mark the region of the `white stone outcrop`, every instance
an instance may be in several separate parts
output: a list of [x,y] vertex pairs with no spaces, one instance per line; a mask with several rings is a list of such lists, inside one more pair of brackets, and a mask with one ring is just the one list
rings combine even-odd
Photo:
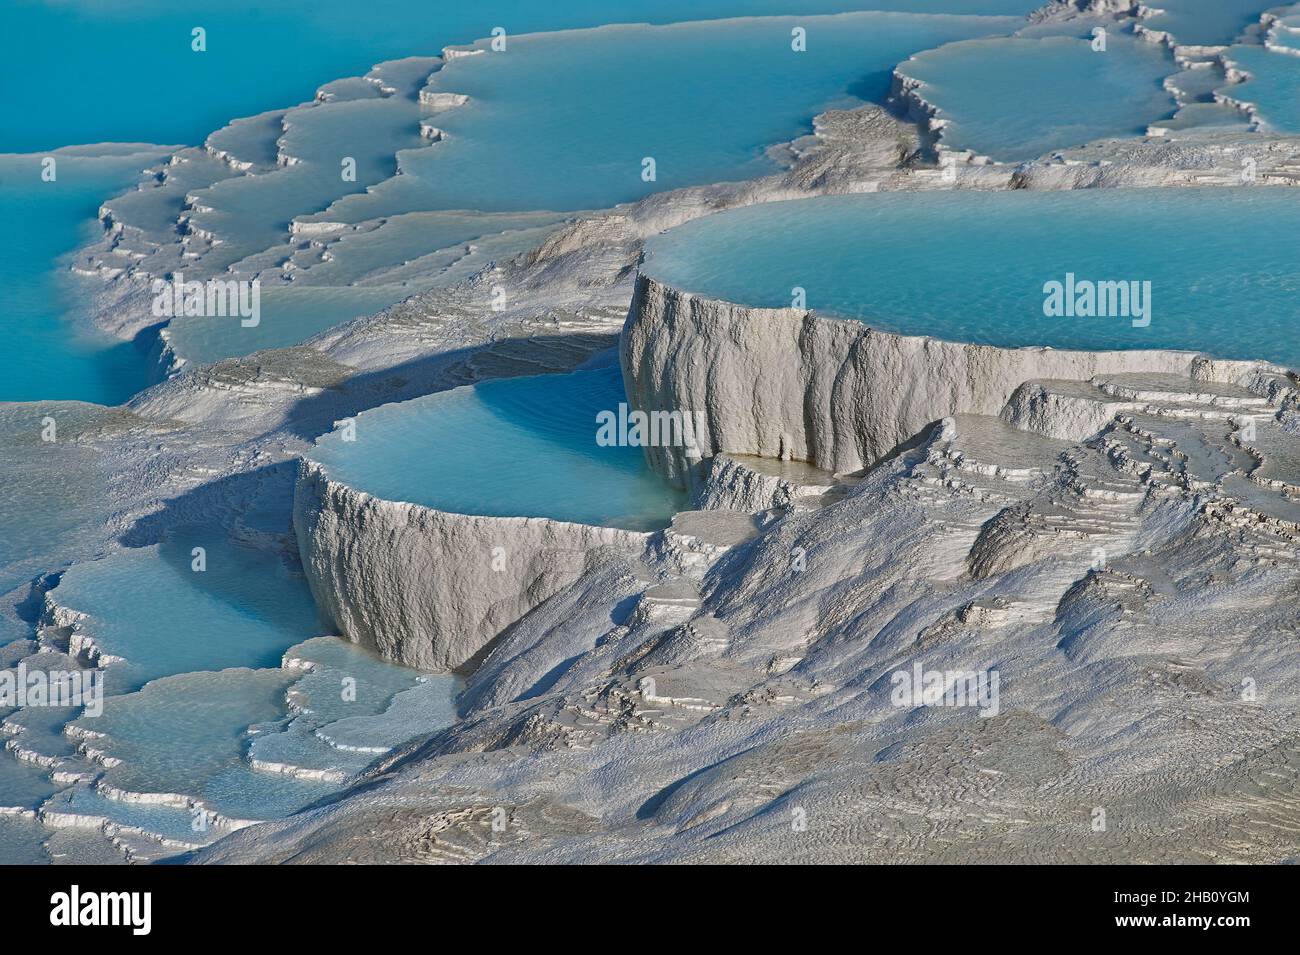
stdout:
[[537,518],[467,516],[417,505],[383,500],[331,479],[319,464],[305,460],[300,467],[294,502],[294,524],[305,573],[318,606],[353,641],[371,647],[386,658],[425,670],[450,670],[462,665],[511,624],[584,574],[601,546],[641,553],[651,534]]
[[766,462],[768,466],[760,467],[761,462],[755,459],[743,460],[720,454],[705,461],[702,466],[703,476],[695,492],[696,505],[702,509],[726,509],[749,513],[792,507],[800,497],[824,495],[836,486],[834,476],[809,469],[800,476],[780,473],[779,462]]
[[[877,461],[937,420],[959,412],[997,416],[1021,384],[1032,379],[1088,380],[1096,376],[1135,372],[1167,373],[1210,381],[1239,382],[1261,364],[1210,360],[1189,351],[1160,350],[1073,351],[1042,347],[1004,348],[883,332],[859,321],[823,317],[799,309],[747,307],[683,292],[642,274],[638,282],[620,342],[620,357],[630,405],[646,411],[679,411],[692,413],[697,442],[705,458],[724,452],[803,461],[836,473],[852,473]],[[677,486],[690,486],[695,465],[681,447],[649,447],[650,464]]]

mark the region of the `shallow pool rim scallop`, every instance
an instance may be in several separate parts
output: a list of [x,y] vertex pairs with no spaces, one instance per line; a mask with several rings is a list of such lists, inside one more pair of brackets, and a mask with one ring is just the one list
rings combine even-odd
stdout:
[[[308,451],[300,456],[294,492],[293,523],[304,572],[317,606],[347,638],[376,650],[384,658],[435,673],[469,665],[491,640],[534,608],[583,576],[611,550],[630,558],[642,554],[671,529],[675,515],[689,508],[685,498],[665,485],[665,500],[674,504],[657,528],[635,529],[545,516],[474,514],[431,504],[395,499],[350,481]],[[592,363],[571,372],[495,378],[379,406],[355,417],[381,412],[392,415],[419,402],[435,406],[485,385],[572,377],[582,372],[607,374],[622,400],[626,390],[611,349],[608,363]],[[638,448],[621,448],[628,460],[636,454],[638,479],[661,483]],[[545,440],[564,439],[562,425]],[[596,420],[591,420],[591,441],[596,444]],[[570,423],[575,425],[583,410],[579,407]],[[337,428],[317,441],[338,435]]]

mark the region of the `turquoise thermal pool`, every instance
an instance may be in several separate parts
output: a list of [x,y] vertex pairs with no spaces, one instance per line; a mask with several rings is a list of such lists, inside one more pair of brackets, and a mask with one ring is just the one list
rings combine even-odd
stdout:
[[1169,32],[1180,45],[1213,46],[1229,44],[1250,25],[1258,22],[1262,13],[1279,5],[1268,0],[1162,0],[1150,5],[1161,12],[1143,19],[1144,24],[1152,30]]
[[[1023,20],[993,17],[927,16],[897,13],[864,13],[825,17],[778,17],[652,26],[636,25],[512,38],[506,51],[457,58],[430,80],[431,91],[469,95],[467,104],[433,115],[429,121],[447,134],[447,140],[401,154],[402,174],[367,192],[340,200],[319,219],[349,222],[420,210],[472,208],[491,211],[591,209],[636,200],[656,191],[695,184],[745,179],[778,169],[764,150],[810,130],[811,117],[824,109],[884,99],[893,66],[915,52],[969,37],[1008,33],[1023,25]],[[792,51],[792,30],[806,30],[807,51]],[[655,160],[654,179],[643,178],[645,158]]]
[[625,399],[620,370],[615,366],[596,370],[491,381],[380,408],[357,417],[354,441],[344,440],[345,431],[336,431],[320,439],[310,455],[334,479],[387,500],[403,501],[455,513],[504,517],[541,517],[586,524],[648,530],[666,526],[675,512],[684,508],[684,498],[648,469],[641,447],[600,446],[597,442],[597,413],[615,412]]
[[[232,667],[274,667],[288,648],[324,631],[303,577],[290,572],[276,555],[228,541],[221,532],[179,529],[163,544],[128,550],[108,558],[75,564],[66,572],[54,594],[59,603],[86,615],[82,626],[103,652],[124,662],[116,666],[110,686],[115,691],[134,690],[154,679],[199,670],[219,670]],[[202,564],[196,564],[195,548],[202,550]]]
[[42,180],[42,156],[0,156],[0,284],[5,290],[6,349],[0,363],[0,401],[77,400],[109,404],[121,402],[149,383],[146,357],[132,342],[116,340],[76,323],[76,311],[87,292],[80,279],[69,273],[67,258],[75,247],[92,239],[100,229],[95,214],[102,200],[134,184],[143,170],[163,154],[156,147],[149,152],[121,150],[104,157],[54,156],[53,181]]
[[[324,636],[304,580],[286,569],[278,557],[228,540],[218,531],[187,527],[164,543],[73,565],[52,593],[61,606],[80,614],[78,629],[105,655],[102,714],[65,707],[28,707],[5,715],[4,727],[13,739],[14,754],[0,753],[0,805],[102,819],[184,844],[209,842],[218,831],[193,831],[189,799],[231,820],[277,818],[330,794],[395,745],[451,723],[460,680],[452,675],[428,675],[388,662],[337,637]],[[57,656],[42,664],[38,655],[27,657],[27,668],[67,667]],[[194,546],[204,547],[204,569],[195,570]]]
[[1074,36],[995,38],[973,40],[926,51],[899,65],[899,72],[921,83],[920,96],[938,110],[939,118],[948,124],[941,135],[944,145],[1011,162],[1030,160],[1058,149],[1081,145],[1097,138],[1141,135],[1152,124],[1173,114],[1177,104],[1161,82],[1179,69],[1166,48],[1114,31],[1108,35],[1105,53],[1094,51],[1090,38]]
[[1300,133],[1300,49],[1288,53],[1280,49],[1287,45],[1282,36],[1295,43],[1296,33],[1278,33],[1277,50],[1261,46],[1240,46],[1231,48],[1225,55],[1236,68],[1247,73],[1250,77],[1240,84],[1223,87],[1219,94],[1252,107],[1255,117],[1266,130],[1292,135]]
[[[1089,190],[1059,193],[1017,191],[996,193],[870,194],[758,205],[696,220],[649,242],[645,272],[677,288],[752,306],[791,306],[793,287],[805,289],[807,307],[821,314],[857,319],[888,331],[1009,347],[1038,345],[1084,349],[1174,348],[1196,350],[1227,358],[1263,358],[1300,368],[1300,341],[1296,334],[1300,280],[1289,245],[1277,239],[1300,231],[1300,203],[1288,189],[1245,187],[1210,189]],[[1047,282],[1066,284],[1069,273],[1078,281],[1137,283],[1148,291],[1149,325],[1133,317],[1047,316]]]
[[[476,0],[474,4],[431,3],[426,0],[375,0],[360,7],[349,0],[190,0],[182,6],[168,0],[134,0],[110,5],[97,0],[68,0],[55,4],[22,0],[5,9],[9,35],[22,41],[8,44],[0,64],[0,107],[6,117],[0,152],[34,151],[68,144],[131,140],[194,143],[229,118],[310,99],[319,83],[362,72],[375,62],[405,55],[435,53],[446,44],[469,42],[501,24],[512,34],[590,26],[606,22],[664,22],[745,15],[836,13],[861,7],[857,0],[607,0],[560,3],[549,0]],[[1041,0],[873,0],[871,8],[940,13],[991,13],[1023,16],[1041,4]],[[205,51],[193,51],[191,31],[197,23],[207,30]],[[49,51],[59,50],[64,68],[50,70]],[[94,89],[94,109],[86,109],[90,89]],[[112,51],[111,67],[104,66],[106,51]]]
[[[95,211],[106,202],[116,224],[145,230],[146,246],[112,265],[202,280],[230,268],[249,277],[301,252],[290,224],[356,224],[423,211],[567,211],[605,207],[678,186],[747,178],[778,169],[765,150],[810,130],[812,117],[826,108],[884,99],[893,65],[916,51],[975,36],[1008,33],[1024,23],[1016,16],[961,15],[961,11],[1023,15],[1024,0],[935,0],[908,11],[743,19],[523,34],[523,28],[581,26],[586,14],[550,15],[519,2],[498,4],[503,13],[515,9],[506,52],[454,59],[441,69],[435,56],[443,45],[486,35],[493,27],[448,16],[440,42],[421,43],[406,35],[400,52],[424,55],[385,63],[375,74],[391,92],[353,77],[327,84],[323,101],[296,106],[311,90],[271,100],[265,90],[226,90],[250,117],[222,128],[236,112],[210,118],[211,146],[255,168],[239,176],[210,156],[167,170],[176,184],[113,199],[167,149],[98,172],[107,160],[62,158],[58,182],[40,182],[38,154],[0,156],[0,211],[22,226],[0,236],[0,274],[18,290],[19,334],[2,367],[0,399],[71,398],[116,404],[151,382],[150,356],[129,343],[103,342],[66,319],[90,304],[64,291],[67,255],[96,236]],[[463,230],[463,219],[454,216],[451,227],[417,233],[390,227],[376,241],[356,243],[353,264],[376,273],[365,290],[301,293],[266,282],[265,313],[252,329],[217,318],[178,320],[169,334],[176,357],[203,362],[297,343],[326,328],[459,278],[540,239],[498,236],[474,254],[430,245],[433,235]],[[222,63],[241,84],[264,63],[243,64],[219,28],[222,18],[214,11],[206,54],[188,52],[188,23],[176,43],[193,67]],[[199,142],[190,110],[158,110],[160,123],[124,122],[139,135],[168,133],[167,141]],[[417,98],[431,72],[430,91],[469,94],[467,105],[435,114]],[[689,16],[772,12],[728,0],[677,12]],[[156,31],[177,26],[165,18],[142,33],[151,44],[139,54],[148,63],[167,48]],[[17,141],[73,134],[36,119]],[[627,2],[628,18],[671,18],[669,9]],[[182,213],[185,232],[213,239],[207,246],[182,248],[176,238]],[[447,138],[432,144],[420,135],[422,121],[442,129]],[[395,36],[366,36],[377,52],[394,50]],[[808,30],[807,51],[791,50],[793,28]],[[319,50],[323,64],[338,59],[336,37]],[[328,3],[317,28],[340,30]],[[123,146],[94,146],[94,154],[121,154]],[[353,161],[351,179],[340,175],[341,156]],[[238,49],[254,55],[260,47],[241,38]],[[23,13],[39,28],[43,17],[34,10]],[[651,176],[642,163],[648,156],[657,163]],[[337,284],[347,269],[330,268]],[[443,260],[420,259],[449,249]]]

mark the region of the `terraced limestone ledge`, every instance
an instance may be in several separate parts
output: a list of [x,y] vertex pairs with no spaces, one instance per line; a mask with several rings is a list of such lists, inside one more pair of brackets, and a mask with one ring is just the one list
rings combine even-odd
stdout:
[[303,566],[318,607],[353,641],[371,647],[388,659],[425,670],[451,670],[463,664],[514,621],[583,575],[598,548],[610,546],[642,552],[652,534],[541,518],[470,516],[379,498],[332,479],[319,463],[304,460],[300,465],[294,500],[294,524]]
[[351,640],[372,648],[388,659],[427,671],[458,669],[472,660],[496,637],[529,612],[617,554],[673,567],[677,572],[699,574],[725,551],[752,538],[756,529],[748,514],[739,509],[678,512],[669,527],[650,533],[536,517],[486,517],[447,512],[420,505],[381,499],[331,478],[320,464],[305,459],[300,465],[294,500],[294,524],[305,574],[319,608]]
[[[1136,372],[1173,374],[1202,381],[1248,385],[1285,375],[1285,370],[1259,362],[1216,360],[1188,351],[1162,350],[1074,351],[1042,347],[1002,348],[884,332],[858,321],[824,317],[800,309],[747,307],[681,291],[641,274],[620,340],[620,358],[630,407],[648,411],[690,411],[703,460],[724,453],[802,461],[835,473],[851,473],[873,464],[935,422],[957,413],[997,416],[1020,385],[1033,379],[1088,380],[1096,376]],[[680,488],[699,482],[706,466],[680,447],[648,447],[650,465]]]

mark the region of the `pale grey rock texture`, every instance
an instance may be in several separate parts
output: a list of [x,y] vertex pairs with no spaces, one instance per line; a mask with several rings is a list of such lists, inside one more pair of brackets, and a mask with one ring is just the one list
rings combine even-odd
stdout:
[[[1032,348],[1009,349],[882,332],[861,322],[823,317],[803,310],[751,308],[683,292],[644,275],[639,278],[620,342],[620,354],[630,405],[648,411],[689,411],[695,416],[697,441],[707,457],[721,453],[792,458],[835,472],[854,472],[879,460],[933,422],[955,413],[997,415],[1023,381],[1038,378],[1085,380],[1097,375],[1144,371],[1235,382],[1252,364],[1212,362],[1193,353],[1166,350],[1078,351]],[[693,466],[684,448],[660,447],[647,449],[652,465],[678,486],[689,486]]]
[[[1063,398],[1043,403],[1030,431],[1010,404],[996,416],[955,414],[867,473],[837,501],[785,510],[747,542],[698,551],[690,564],[652,548],[636,558],[607,549],[587,574],[518,621],[469,678],[459,722],[383,762],[343,800],[232,835],[198,854],[201,862],[1077,862],[1278,862],[1294,857],[1300,770],[1295,593],[1300,585],[1300,481],[1294,378],[1249,371],[1236,386],[1163,373],[1099,375],[1088,381],[1038,381],[1032,390]],[[899,704],[891,698],[892,675],[919,663],[931,669],[992,669],[1001,675],[999,711]],[[1095,432],[1074,441],[1047,436],[1083,427],[1077,404],[1114,410]]]
[[748,512],[759,512],[775,509],[789,509],[808,499],[820,500],[840,488],[842,483],[834,475],[800,462],[718,454],[703,462],[702,476],[696,491],[695,499],[698,506],[707,509],[733,509]]
[[303,567],[318,606],[351,639],[374,649],[387,658],[427,671],[458,668],[524,614],[579,578],[604,546],[638,553],[646,547],[650,534],[539,518],[484,517],[450,513],[413,504],[383,500],[330,479],[321,465],[305,460],[300,468],[294,495],[294,523]]

